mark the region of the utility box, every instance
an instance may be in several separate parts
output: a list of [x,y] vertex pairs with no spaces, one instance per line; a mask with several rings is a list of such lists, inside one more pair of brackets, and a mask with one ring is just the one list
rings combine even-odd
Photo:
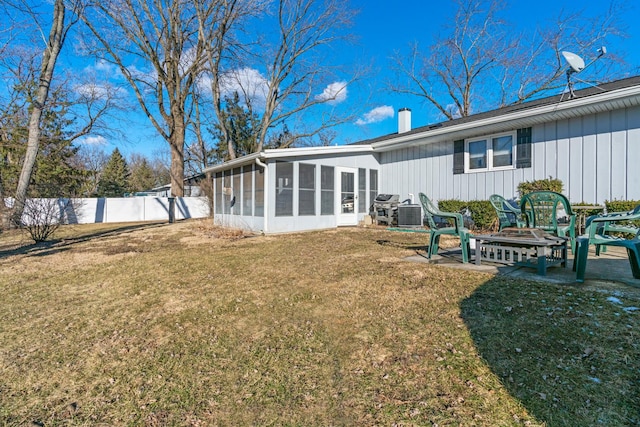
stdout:
[[422,215],[421,206],[417,204],[410,204],[402,205],[402,204],[398,206],[397,215],[397,221],[398,227],[411,228],[415,228],[422,227],[423,224],[422,219]]

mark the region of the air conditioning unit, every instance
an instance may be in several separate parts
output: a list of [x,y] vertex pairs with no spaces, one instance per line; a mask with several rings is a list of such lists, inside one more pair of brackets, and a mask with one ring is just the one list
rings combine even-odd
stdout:
[[408,228],[415,227],[422,227],[423,224],[422,219],[422,215],[421,206],[417,204],[408,204],[404,205],[399,205],[397,212],[397,221],[398,227],[404,227]]

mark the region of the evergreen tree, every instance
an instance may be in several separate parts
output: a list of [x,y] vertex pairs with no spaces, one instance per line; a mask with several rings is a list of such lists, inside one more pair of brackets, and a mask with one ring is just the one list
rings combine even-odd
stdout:
[[132,192],[139,192],[149,190],[159,185],[156,181],[155,172],[146,158],[139,155],[133,155],[130,160],[131,166],[131,174],[129,178],[129,190]]
[[125,159],[117,148],[115,148],[107,163],[100,178],[98,185],[98,197],[123,197],[125,193],[129,190],[128,181],[130,174],[129,167]]
[[[238,92],[234,92],[233,97],[224,97],[225,105],[223,115],[229,134],[229,138],[233,144],[236,156],[242,156],[256,152],[258,146],[256,140],[254,131],[259,119],[257,115],[245,109],[241,104]],[[217,126],[212,132],[219,142],[217,147],[210,151],[211,163],[217,163],[231,159],[226,144],[222,143],[223,139],[220,126]]]
[[[65,118],[67,114],[67,106],[65,102],[61,101],[52,106],[42,115],[40,129],[39,148],[30,179],[27,197],[75,197],[79,195],[81,185],[84,179],[84,171],[76,166],[76,161],[75,157],[78,149],[69,139],[68,129],[73,125],[72,121]],[[28,123],[29,112],[25,104],[15,104],[4,111],[0,118],[0,196],[6,197],[15,194],[27,147]],[[21,96],[28,97],[30,92],[33,88],[25,86],[13,88]],[[51,95],[57,99],[64,95],[55,91]]]

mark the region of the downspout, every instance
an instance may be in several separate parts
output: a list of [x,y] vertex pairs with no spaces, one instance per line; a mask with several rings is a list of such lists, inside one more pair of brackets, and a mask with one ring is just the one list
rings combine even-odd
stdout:
[[256,158],[255,161],[256,164],[264,169],[264,184],[263,193],[264,191],[263,198],[263,233],[267,235],[268,229],[268,208],[267,210],[268,205],[267,200],[268,202],[268,187],[269,189],[268,180],[268,165],[260,160],[259,158]]

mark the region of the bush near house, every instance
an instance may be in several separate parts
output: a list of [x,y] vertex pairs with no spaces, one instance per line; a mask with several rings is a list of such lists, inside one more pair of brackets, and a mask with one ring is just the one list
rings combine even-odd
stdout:
[[552,191],[562,193],[563,189],[563,184],[561,180],[555,179],[550,176],[550,178],[531,181],[525,181],[521,182],[518,186],[518,192],[521,197],[529,193],[536,191]]
[[630,211],[640,204],[640,200],[613,200],[611,201],[605,200],[606,211],[610,213],[613,212],[621,212]]
[[470,214],[473,224],[472,228],[478,230],[485,230],[492,229],[497,218],[496,217],[494,209],[488,200],[481,200],[463,201],[451,199],[452,200],[442,200],[438,202],[439,209],[443,211],[452,212],[461,212],[468,210]]
[[[606,212],[610,213],[615,212],[625,212],[633,210],[636,206],[640,205],[640,200],[615,200],[611,201],[605,201]],[[628,221],[627,223],[640,228],[640,219],[635,221]],[[628,235],[625,237],[629,238],[633,237],[633,235]]]

